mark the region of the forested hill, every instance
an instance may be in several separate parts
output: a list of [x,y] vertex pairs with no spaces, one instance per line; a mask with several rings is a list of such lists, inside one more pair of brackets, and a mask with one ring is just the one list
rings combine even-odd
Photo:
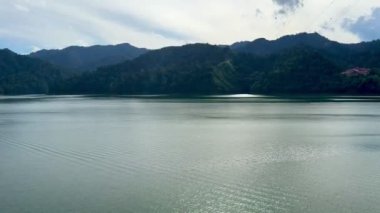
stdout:
[[72,46],[61,50],[43,50],[32,53],[29,55],[32,57],[41,59],[56,65],[64,70],[69,71],[73,73],[78,73],[86,71],[93,71],[102,66],[112,65],[120,63],[126,60],[131,60],[149,51],[144,48],[138,48],[133,46],[129,44],[120,44],[118,45],[111,45],[103,46],[99,45],[87,47]]
[[[303,34],[287,36],[274,41],[260,40],[261,44],[246,42],[235,44],[231,46],[221,46],[205,44],[193,44],[176,47],[169,47],[150,51],[130,60],[125,60],[121,63],[109,66],[103,66],[94,71],[72,76],[66,76],[67,71],[59,70],[47,62],[25,56],[20,56],[4,49],[0,55],[0,86],[2,93],[9,94],[42,93],[67,94],[204,94],[231,93],[251,93],[272,94],[285,93],[289,94],[304,93],[373,94],[380,94],[380,41],[375,41],[356,44],[341,44],[327,39],[317,34]],[[65,74],[64,79],[61,73]]]
[[0,50],[0,94],[45,94],[50,93],[54,91],[58,91],[60,89],[58,87],[62,84],[63,80],[61,73],[57,68],[52,65],[42,61],[38,59],[34,59],[27,56],[22,56],[15,53],[7,49],[2,49],[4,50]]
[[102,68],[93,73],[88,73],[78,78],[74,78],[69,84],[70,93],[80,93],[78,92],[93,93],[143,94],[150,93],[179,93],[183,94],[196,93],[224,93],[239,92],[236,88],[239,77],[232,64],[232,53],[229,48],[222,48],[205,44],[193,44],[180,47],[170,47],[150,52],[139,57],[132,61],[128,61],[121,64]]
[[150,52],[130,61],[117,65],[102,68],[93,73],[89,73],[78,78],[71,79],[67,89],[69,93],[107,93],[128,94],[177,93],[181,94],[196,93],[200,94],[221,93],[262,93],[266,94],[275,93],[353,93],[372,94],[380,92],[380,84],[379,73],[380,43],[376,42],[363,44],[362,48],[349,51],[353,47],[348,47],[347,51],[338,54],[333,51],[324,50],[303,44],[296,45],[282,50],[274,54],[266,55],[236,52],[227,47],[214,46],[205,44],[197,44],[166,48]]

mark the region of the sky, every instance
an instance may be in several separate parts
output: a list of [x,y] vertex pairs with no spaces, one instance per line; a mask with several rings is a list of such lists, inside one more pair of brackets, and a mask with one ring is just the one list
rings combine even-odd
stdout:
[[190,43],[230,44],[239,41],[250,41],[259,38],[275,39],[285,35],[303,32],[317,32],[332,40],[348,43],[354,43],[362,41],[368,41],[380,38],[380,0],[0,0],[0,48],[8,48],[20,54],[25,54],[42,49],[58,49],[73,45],[83,46],[128,43],[138,47],[143,47],[154,49],[166,46],[175,46]]

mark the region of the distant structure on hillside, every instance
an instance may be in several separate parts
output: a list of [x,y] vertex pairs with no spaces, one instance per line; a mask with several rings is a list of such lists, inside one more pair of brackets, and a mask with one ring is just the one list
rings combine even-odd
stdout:
[[361,76],[368,76],[366,75],[370,74],[370,69],[366,68],[363,68],[357,67],[355,68],[349,69],[341,73],[343,75],[348,76],[346,77]]

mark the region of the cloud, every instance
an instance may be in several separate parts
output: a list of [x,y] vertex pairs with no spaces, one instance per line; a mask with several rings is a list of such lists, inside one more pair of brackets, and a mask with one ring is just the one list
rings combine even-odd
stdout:
[[276,14],[280,14],[284,15],[290,13],[290,12],[294,12],[297,8],[299,8],[303,6],[303,0],[272,0],[273,2],[279,6],[280,6],[280,9],[276,11]]
[[326,31],[333,31],[331,32],[335,31],[335,27],[334,27],[328,24],[330,23],[326,22],[324,23],[322,23],[324,24],[320,26],[321,28],[322,29]]
[[[248,40],[264,37],[268,39],[275,39],[284,35],[302,32],[318,32],[333,40],[348,42],[356,42],[365,37],[358,34],[358,27],[354,23],[362,17],[367,17],[358,22],[365,28],[365,22],[369,20],[373,8],[380,7],[380,0],[359,1],[355,0],[334,1],[330,0],[219,0],[115,0],[100,1],[88,0],[0,0],[0,48],[8,48],[21,53],[27,53],[37,48],[50,49],[62,48],[73,45],[117,44],[126,42],[139,47],[156,48],[197,42],[217,44],[230,44],[237,41]],[[359,31],[365,32],[366,28]],[[346,20],[353,20],[352,23]]]
[[18,4],[14,4],[14,7],[18,10],[24,12],[29,12],[29,8],[26,7],[22,5]]
[[378,39],[380,39],[380,8],[375,8],[369,16],[362,16],[360,17],[356,20],[346,19],[343,23],[343,28],[345,28],[357,35],[362,39],[362,40],[367,41]]
[[98,9],[97,12],[99,14],[105,19],[111,22],[118,23],[124,26],[132,28],[137,31],[144,33],[153,33],[162,36],[166,38],[178,40],[192,40],[193,38],[185,33],[172,30],[170,28],[163,25],[160,25],[149,20],[146,20],[135,15],[130,14],[126,12],[120,12],[102,9]]
[[37,52],[37,51],[41,50],[41,48],[36,46],[31,46],[31,48],[33,52]]
[[259,9],[256,9],[255,12],[255,16],[258,17],[262,16],[263,12]]

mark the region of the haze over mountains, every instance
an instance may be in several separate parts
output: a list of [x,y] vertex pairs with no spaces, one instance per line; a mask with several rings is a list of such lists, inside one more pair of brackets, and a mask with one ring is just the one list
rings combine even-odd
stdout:
[[30,54],[31,57],[38,58],[51,63],[60,67],[67,70],[71,70],[79,72],[92,71],[99,67],[104,66],[120,63],[126,60],[131,60],[147,52],[148,50],[144,48],[138,48],[126,43],[124,44],[103,46],[99,45],[87,47],[72,46],[61,50],[41,50]]
[[[24,94],[37,93],[60,94],[197,94],[232,93],[349,93],[374,94],[380,93],[380,40],[355,44],[343,44],[329,40],[316,33],[308,34],[301,34],[286,36],[274,41],[260,39],[250,42],[239,42],[229,46],[221,46],[205,44],[192,44],[179,47],[169,47],[150,51],[146,49],[136,48],[128,44],[112,46],[71,47],[60,50],[45,50],[33,53],[29,56],[21,56],[6,50],[0,51],[0,93],[7,94]],[[358,73],[353,68],[360,67]],[[361,69],[370,71],[361,73]]]

